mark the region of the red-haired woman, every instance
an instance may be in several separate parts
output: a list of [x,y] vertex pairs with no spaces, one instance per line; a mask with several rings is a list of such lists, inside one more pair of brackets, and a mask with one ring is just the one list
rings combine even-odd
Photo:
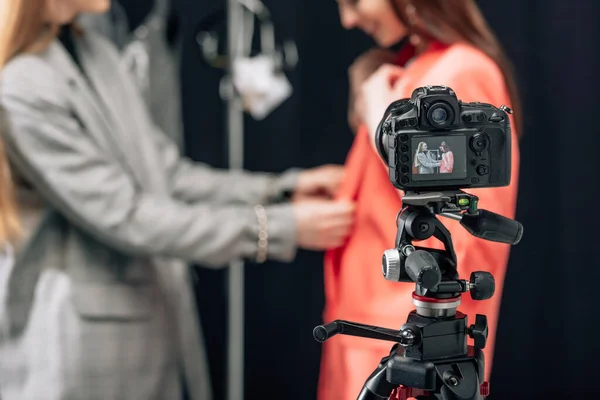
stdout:
[[[350,82],[355,94],[360,94],[351,109],[353,121],[359,121],[360,126],[346,164],[346,175],[338,197],[356,201],[356,218],[353,233],[343,247],[327,253],[325,263],[326,308],[324,314],[325,321],[343,319],[392,328],[400,328],[413,308],[412,298],[413,284],[387,282],[381,275],[380,263],[383,251],[393,246],[396,233],[396,215],[402,206],[400,193],[390,184],[388,171],[378,155],[374,143],[375,131],[386,109],[393,101],[409,97],[415,88],[428,85],[445,85],[453,88],[460,100],[486,102],[498,106],[505,104],[514,109],[515,120],[519,118],[519,102],[515,83],[508,60],[477,6],[474,0],[449,1],[443,0],[339,0],[340,20],[346,29],[359,28],[372,36],[381,47],[388,47],[407,37],[409,41],[396,56],[393,64],[383,65],[364,82]],[[389,354],[391,343],[339,335],[324,345],[319,391],[319,400],[355,400],[365,381],[383,357]],[[469,277],[471,272],[483,269],[494,274],[496,281],[496,295],[490,300],[476,302],[464,295],[460,309],[473,323],[475,314],[487,314],[489,326],[489,339],[485,349],[487,378],[491,367],[499,305],[509,252],[508,245],[481,240],[470,235],[455,221],[444,221],[452,235],[461,277]],[[517,135],[518,121],[513,120],[512,180],[510,186],[472,190],[479,198],[481,207],[510,218],[515,214],[519,157]],[[434,238],[418,244],[426,247],[440,247]],[[350,80],[361,75],[355,66],[350,71]],[[369,65],[363,57],[356,65]]]

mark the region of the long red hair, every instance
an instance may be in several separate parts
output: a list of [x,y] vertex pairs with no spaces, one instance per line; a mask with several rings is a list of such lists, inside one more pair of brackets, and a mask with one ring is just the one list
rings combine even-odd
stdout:
[[398,18],[407,28],[410,34],[416,34],[426,41],[434,40],[446,44],[451,44],[459,42],[465,42],[477,48],[489,57],[497,64],[503,75],[511,102],[510,106],[514,112],[513,120],[518,134],[521,133],[520,125],[521,105],[515,76],[512,65],[474,0],[389,0]]

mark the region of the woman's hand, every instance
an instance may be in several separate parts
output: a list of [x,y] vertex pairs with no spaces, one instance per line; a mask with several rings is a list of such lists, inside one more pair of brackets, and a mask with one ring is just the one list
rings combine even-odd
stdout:
[[385,111],[390,104],[399,99],[397,93],[394,89],[395,82],[403,75],[404,68],[395,65],[385,64],[369,77],[361,87],[361,92],[363,100],[362,114],[361,117],[368,129],[373,145],[377,127],[382,119]]
[[319,201],[306,201],[295,203],[293,205],[297,228],[297,245],[302,248],[316,251],[325,250],[342,246],[349,235],[354,221],[354,204],[344,201],[331,201],[321,200]]
[[326,165],[307,170],[300,173],[294,193],[294,202],[306,198],[313,198],[317,197],[328,198],[332,198],[335,194],[342,180],[344,172],[344,167],[336,165]]
[[349,82],[349,96],[348,121],[351,128],[356,132],[363,121],[361,119],[361,115],[360,111],[363,106],[363,100],[361,92],[361,86],[381,65],[393,63],[396,57],[394,53],[388,50],[378,48],[374,48],[364,53],[356,59],[348,70]]

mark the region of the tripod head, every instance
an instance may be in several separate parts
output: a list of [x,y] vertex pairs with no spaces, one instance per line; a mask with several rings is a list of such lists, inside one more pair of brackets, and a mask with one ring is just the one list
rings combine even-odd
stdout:
[[[458,190],[434,192],[407,192],[403,198],[403,207],[396,217],[397,232],[394,248],[385,251],[382,258],[382,272],[387,281],[414,282],[413,303],[416,307],[400,330],[396,330],[339,320],[315,328],[313,333],[316,340],[322,342],[337,334],[342,334],[395,342],[390,356],[386,357],[367,381],[359,399],[387,399],[392,391],[399,386],[416,388],[439,394],[441,399],[480,399],[479,395],[487,390],[478,381],[483,375],[483,355],[481,351],[485,346],[488,334],[487,320],[484,315],[477,315],[474,324],[467,327],[465,315],[457,311],[463,293],[469,292],[473,300],[486,300],[493,296],[495,289],[494,277],[486,271],[473,272],[468,280],[460,279],[457,270],[457,260],[450,233],[437,217],[441,216],[459,221],[461,226],[474,236],[485,240],[515,245],[521,240],[523,228],[520,223],[491,212],[479,209],[477,196]],[[433,236],[443,244],[443,250],[415,246],[413,242],[425,240]],[[474,347],[468,346],[466,342],[467,335],[474,339]],[[457,364],[462,367],[461,374],[456,374]]]
[[[382,271],[385,279],[400,282],[414,282],[416,286],[413,299],[418,314],[425,317],[448,317],[454,315],[459,304],[461,293],[469,292],[473,300],[486,300],[493,296],[495,289],[495,281],[491,274],[483,271],[473,272],[469,280],[459,279],[457,268],[457,261],[450,233],[437,217],[437,215],[456,220],[472,235],[486,240],[516,245],[521,241],[523,226],[518,222],[483,209],[478,209],[478,197],[459,190],[435,192],[407,192],[403,198],[403,209],[397,214],[396,223],[398,229],[394,248],[385,251],[382,258]],[[395,341],[396,336],[380,335],[364,331],[362,335],[352,328],[361,324],[352,324],[343,333],[320,326],[315,329],[315,337],[320,341],[325,340],[333,334],[340,333]],[[434,236],[445,246],[443,250],[414,246],[412,241],[422,241]]]
[[[473,300],[485,300],[493,296],[495,288],[493,276],[486,272],[474,272],[468,281],[459,279],[457,271],[457,262],[450,233],[435,215],[439,215],[456,220],[472,235],[487,240],[511,244],[516,244],[521,240],[523,227],[520,223],[488,211],[477,209],[478,200],[476,196],[459,190],[451,191],[418,193],[409,191],[403,198],[403,209],[397,214],[396,222],[398,229],[394,249],[386,250],[383,255],[382,264],[383,275],[387,280],[403,282],[414,282],[416,286],[414,299],[418,314],[426,316],[448,316],[457,310],[453,302],[424,302],[423,299],[447,299],[456,298],[462,293],[469,291]],[[425,240],[434,236],[444,245],[444,250],[415,247],[413,241]],[[427,308],[433,304],[437,304],[435,309]]]

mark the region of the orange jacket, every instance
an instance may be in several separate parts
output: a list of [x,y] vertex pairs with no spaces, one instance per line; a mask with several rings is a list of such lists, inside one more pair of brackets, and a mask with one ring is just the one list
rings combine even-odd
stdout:
[[[356,219],[354,231],[344,247],[327,252],[325,260],[325,282],[326,304],[323,318],[326,322],[342,319],[390,328],[399,329],[414,308],[411,295],[415,284],[388,282],[381,274],[381,257],[385,249],[393,248],[397,231],[395,223],[397,213],[401,208],[401,194],[390,183],[387,170],[371,144],[368,133],[364,127],[357,134],[346,163],[347,173],[338,197],[356,201]],[[414,88],[427,85],[446,85],[454,89],[460,100],[485,102],[498,106],[510,103],[503,76],[495,63],[478,50],[463,44],[458,44],[448,47],[436,46],[421,54],[405,69],[405,73],[397,84],[398,99],[410,97]],[[387,356],[394,343],[340,335],[329,340],[324,344],[319,389],[319,400],[355,400],[365,381],[382,357]],[[486,362],[486,377],[489,377],[499,308],[509,251],[509,245],[490,242],[473,237],[454,220],[441,219],[451,233],[457,257],[460,277],[468,280],[472,271],[483,270],[493,273],[496,281],[496,293],[492,299],[485,301],[473,301],[468,293],[462,296],[462,303],[459,310],[468,315],[469,324],[474,322],[476,314],[487,314],[489,329],[488,343],[484,351]],[[518,181],[519,154],[515,132],[513,128],[512,181],[509,187],[478,189],[470,191],[479,197],[479,207],[514,219]],[[434,238],[418,243],[419,246],[443,248]]]

